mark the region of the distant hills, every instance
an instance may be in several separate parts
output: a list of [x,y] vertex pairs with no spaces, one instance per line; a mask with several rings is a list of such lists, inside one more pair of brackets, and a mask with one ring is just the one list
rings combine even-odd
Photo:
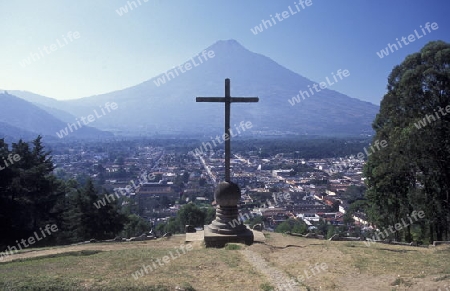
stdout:
[[[185,71],[172,69],[138,85],[117,91],[74,100],[60,101],[24,91],[10,91],[10,93],[33,103],[47,113],[65,122],[69,122],[103,108],[107,102],[117,102],[118,109],[99,118],[90,125],[99,129],[109,131],[119,135],[145,135],[164,134],[181,135],[200,134],[213,137],[223,132],[224,107],[223,103],[195,103],[195,96],[224,96],[224,78],[231,78],[231,96],[259,96],[260,103],[232,104],[232,124],[247,121],[252,122],[252,134],[262,135],[275,134],[304,135],[359,135],[372,133],[371,124],[379,110],[378,106],[340,93],[329,89],[323,89],[298,103],[291,99],[302,91],[307,91],[316,83],[298,74],[287,69],[265,56],[251,52],[234,40],[220,41],[205,49],[206,54],[211,51],[215,55],[199,63],[200,54],[182,64]],[[47,124],[51,132],[56,128]],[[7,111],[16,111],[14,106]],[[186,71],[188,65],[191,69]],[[32,129],[30,125],[26,130]]]
[[[35,138],[39,135],[56,140],[60,139],[56,133],[66,128],[67,124],[48,112],[32,103],[15,96],[8,93],[0,94],[0,138],[13,139],[22,138],[26,140]],[[62,138],[104,138],[114,136],[110,133],[86,126],[80,126],[82,127],[72,128],[72,131],[67,131],[67,134],[62,134]],[[54,111],[56,116],[58,112],[61,114],[68,114],[56,109],[48,108],[49,111]],[[72,122],[76,120],[74,118]]]

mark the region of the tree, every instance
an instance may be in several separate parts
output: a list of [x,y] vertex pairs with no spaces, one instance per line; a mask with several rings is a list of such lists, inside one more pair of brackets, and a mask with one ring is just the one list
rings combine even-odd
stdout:
[[305,234],[307,231],[307,224],[302,221],[295,220],[295,222],[292,227],[291,232],[294,233]]
[[73,187],[70,193],[63,221],[64,238],[69,242],[76,242],[82,240],[97,239],[101,240],[113,238],[123,230],[124,226],[128,221],[127,217],[119,211],[117,200],[109,202],[99,208],[94,205],[99,199],[107,193],[99,196],[91,179],[89,179],[84,187],[80,190],[77,184],[72,182]]
[[174,200],[170,199],[166,196],[165,195],[161,195],[159,199],[160,207],[161,208],[167,208],[174,204]]
[[45,151],[41,141],[43,139],[39,136],[29,144],[21,140],[12,144],[12,149],[0,138],[0,160],[14,159],[14,163],[8,164],[6,168],[0,169],[0,233],[0,247],[17,244],[16,240],[24,239],[31,236],[41,228],[47,225],[56,225],[58,231],[40,242],[36,242],[36,246],[44,244],[67,243],[93,238],[102,239],[113,237],[122,230],[127,218],[119,211],[120,207],[115,200],[97,209],[93,204],[99,200],[98,192],[87,175],[80,180],[86,180],[85,187],[81,189],[79,185],[83,185],[74,180],[62,181],[53,174],[54,166],[49,152]]
[[362,186],[358,186],[352,185],[350,186],[349,186],[342,196],[343,199],[349,201],[347,202],[352,203],[357,200],[360,199],[364,198],[364,193],[366,189],[366,187]]
[[275,232],[283,233],[287,232],[300,233],[306,233],[307,228],[306,224],[302,221],[297,219],[290,218],[280,224],[276,227]]
[[212,207],[207,207],[206,210],[205,216],[204,225],[208,225],[215,219],[216,215],[216,209]]
[[159,232],[184,233],[186,225],[192,225],[195,227],[202,227],[207,224],[210,224],[215,217],[215,209],[212,207],[204,208],[200,208],[193,203],[189,203],[182,206],[175,217],[171,217],[166,223],[162,223],[157,226],[156,230]]
[[80,223],[81,214],[79,210],[80,199],[79,186],[78,182],[75,180],[68,180],[64,186],[64,192],[66,193],[63,205],[62,206],[62,218],[60,223],[62,230],[58,236],[58,243],[72,243],[80,241],[83,238],[80,238],[77,230]]
[[277,227],[276,226],[275,232],[282,233],[288,232],[291,231],[291,226],[288,220],[281,222]]
[[347,210],[343,217],[343,220],[344,224],[349,225],[353,223],[354,221],[352,214],[353,213],[348,212]]
[[[129,220],[127,216],[120,212],[120,208],[118,200],[113,201],[108,203],[104,206],[99,208],[96,216],[97,224],[99,231],[94,237],[102,240],[114,238],[118,234],[123,230],[125,225]],[[99,196],[102,197],[109,194],[104,189],[102,195],[97,195],[97,199],[99,199]]]
[[253,227],[257,224],[262,224],[264,221],[264,217],[259,215],[255,216],[254,216],[249,219],[249,220],[245,223],[249,225],[249,227],[253,229]]
[[[388,145],[372,153],[368,158],[364,171],[368,188],[366,195],[369,203],[369,219],[379,227],[387,227],[407,218],[414,210],[426,212],[424,220],[414,223],[422,228],[422,233],[428,233],[430,241],[449,238],[450,212],[450,145],[448,137],[450,136],[450,117],[446,111],[450,102],[450,44],[440,41],[433,41],[424,46],[420,52],[410,55],[399,65],[394,68],[388,78],[388,91],[381,102],[380,111],[373,123],[373,127],[376,133],[372,142],[386,140]],[[395,233],[396,239],[412,240],[412,226],[410,226],[404,230]]]
[[343,217],[344,220],[342,221],[346,224],[352,224],[354,221],[353,217],[354,213],[360,212],[362,213],[366,213],[368,208],[368,201],[366,200],[357,200],[351,204],[350,205],[346,211],[346,212]]
[[185,225],[192,225],[196,227],[205,225],[204,224],[204,222],[207,214],[194,204],[193,203],[189,203],[180,208],[180,209],[177,214],[179,218],[180,223],[183,230]]
[[[45,152],[41,142],[42,138],[39,136],[31,142],[32,147],[27,143],[21,140],[12,144],[11,151],[5,141],[0,139],[0,152],[1,160],[9,161],[7,166],[0,171],[0,230],[3,235],[0,238],[0,244],[4,243],[7,244],[12,243],[17,239],[30,236],[35,231],[47,224],[58,224],[60,214],[55,207],[64,196],[60,188],[61,184],[52,173],[54,169],[49,152]],[[45,240],[48,243],[54,240],[55,236],[52,236]],[[12,164],[10,158],[15,158]]]
[[122,232],[122,236],[127,238],[134,237],[138,236],[149,231],[150,231],[151,227],[150,223],[146,220],[139,216],[134,214],[132,214],[128,216],[128,222],[124,227]]

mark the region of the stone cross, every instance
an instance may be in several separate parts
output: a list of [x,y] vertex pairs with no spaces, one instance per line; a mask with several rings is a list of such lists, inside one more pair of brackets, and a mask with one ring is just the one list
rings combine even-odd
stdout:
[[242,102],[258,102],[260,98],[256,97],[231,97],[230,92],[230,79],[226,78],[225,81],[225,97],[197,97],[195,102],[221,102],[225,103],[225,164],[225,181],[230,183],[230,158],[231,154],[230,141],[231,137],[230,132],[230,108],[231,103]]

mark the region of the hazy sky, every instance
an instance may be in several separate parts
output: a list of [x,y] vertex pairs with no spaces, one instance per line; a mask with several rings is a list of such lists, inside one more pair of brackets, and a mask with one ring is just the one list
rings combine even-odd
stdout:
[[[417,51],[430,41],[439,39],[450,43],[450,2],[446,0],[427,1],[417,0],[392,1],[346,0],[341,1],[311,0],[312,5],[302,8],[298,0],[255,0],[251,1],[233,0],[224,1],[198,0],[135,0],[137,8],[130,1],[120,0],[97,1],[87,0],[68,1],[60,0],[19,0],[9,1],[1,0],[0,5],[0,33],[1,37],[0,56],[0,88],[25,90],[57,99],[68,99],[84,97],[130,87],[147,80],[184,62],[218,40],[235,39],[251,51],[266,55],[285,67],[318,83],[339,69],[349,69],[350,76],[334,85],[333,89],[353,97],[378,104],[385,92],[387,77],[394,65],[398,64],[409,54]],[[414,34],[415,29],[421,37],[382,58],[376,53],[403,36]],[[250,29],[269,19],[271,14],[277,23],[255,36]],[[421,29],[428,22],[436,22],[439,28],[424,35]],[[277,21],[275,14],[289,11],[289,6],[296,13],[281,21]],[[129,11],[120,16],[117,10],[126,5]],[[301,9],[297,13],[296,5]]]

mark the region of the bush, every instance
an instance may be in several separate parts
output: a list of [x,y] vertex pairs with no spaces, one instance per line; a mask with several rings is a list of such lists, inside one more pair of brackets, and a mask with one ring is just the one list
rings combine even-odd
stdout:
[[283,233],[288,232],[300,233],[304,234],[307,230],[307,226],[303,221],[291,218],[287,220],[286,220],[276,227],[275,232]]

